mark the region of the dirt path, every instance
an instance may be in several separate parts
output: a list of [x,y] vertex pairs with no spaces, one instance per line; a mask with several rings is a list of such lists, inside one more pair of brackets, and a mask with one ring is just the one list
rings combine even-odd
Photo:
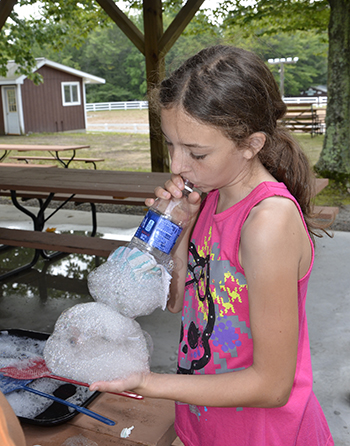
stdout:
[[87,112],[87,118],[89,124],[98,123],[129,123],[127,124],[133,123],[148,124],[148,110],[113,110],[111,111],[95,111]]

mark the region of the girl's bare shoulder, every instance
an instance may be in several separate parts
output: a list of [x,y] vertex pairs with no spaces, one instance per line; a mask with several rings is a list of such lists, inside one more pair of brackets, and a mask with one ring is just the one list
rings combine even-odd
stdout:
[[286,197],[274,196],[265,199],[252,209],[247,219],[242,228],[241,239],[242,246],[252,251],[259,252],[266,252],[272,249],[293,249],[298,249],[298,245],[307,241],[306,237],[306,232],[298,209],[295,203]]
[[299,210],[294,202],[288,198],[280,196],[272,196],[263,200],[252,209],[247,219],[246,223],[249,225],[271,224],[275,227],[282,225],[288,222],[291,223],[290,219],[296,220],[297,222],[301,222]]

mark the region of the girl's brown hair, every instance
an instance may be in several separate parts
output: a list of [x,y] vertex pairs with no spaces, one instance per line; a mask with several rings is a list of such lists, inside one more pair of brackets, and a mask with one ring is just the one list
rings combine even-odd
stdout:
[[239,146],[243,147],[249,136],[256,132],[263,132],[266,136],[266,142],[258,155],[263,165],[277,180],[284,183],[290,192],[297,200],[303,212],[309,231],[317,235],[313,230],[321,228],[312,217],[311,199],[314,194],[314,177],[307,158],[298,144],[278,121],[286,114],[286,106],[281,97],[278,86],[271,72],[260,58],[252,52],[230,46],[217,45],[204,49],[186,61],[169,77],[163,81],[152,96],[160,108],[170,108],[178,106],[192,117],[203,123],[214,126]]

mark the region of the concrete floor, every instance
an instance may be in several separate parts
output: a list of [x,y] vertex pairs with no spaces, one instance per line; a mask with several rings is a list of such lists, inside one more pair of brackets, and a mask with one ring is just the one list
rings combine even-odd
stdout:
[[[335,232],[332,239],[326,237],[316,240],[316,255],[314,269],[310,280],[307,307],[311,350],[314,374],[314,390],[326,415],[336,446],[346,446],[350,444],[350,289],[350,232]],[[44,302],[35,296],[19,297],[9,299],[0,298],[0,328],[29,328],[46,331],[50,329],[63,309],[78,303],[76,299],[48,299]],[[157,310],[152,315],[138,319],[143,328],[151,334],[154,342],[154,353],[151,366],[154,370],[173,371],[175,366],[180,323],[180,315],[173,315],[166,311]],[[142,218],[137,216],[110,214],[98,214],[99,232],[112,236],[116,233],[124,235],[126,240],[131,237]],[[56,215],[49,225],[63,229],[64,225],[71,227],[74,222],[80,229],[89,230],[90,220],[86,212],[76,211],[64,211]],[[0,227],[22,227],[30,225],[27,217],[22,215],[12,206],[0,205]],[[20,316],[18,309],[23,308],[24,300],[26,307],[25,315]],[[90,299],[86,295],[82,299]],[[41,317],[45,311],[45,318]]]

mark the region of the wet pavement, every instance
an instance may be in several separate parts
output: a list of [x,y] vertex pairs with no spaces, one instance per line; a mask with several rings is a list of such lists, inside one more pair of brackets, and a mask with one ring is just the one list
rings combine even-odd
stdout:
[[[350,254],[350,232],[335,231],[333,238],[324,237],[316,240],[316,253],[314,269],[310,280],[307,304],[307,311],[314,376],[314,390],[326,415],[336,446],[350,445],[350,270],[349,266]],[[66,308],[81,302],[91,301],[86,286],[86,276],[96,265],[94,257],[70,255],[51,263],[41,262],[33,275],[24,275],[19,279],[0,283],[0,328],[22,328],[50,332],[59,314]],[[137,318],[141,325],[153,338],[154,350],[151,366],[154,371],[174,372],[175,368],[180,322],[180,316],[159,309],[149,316]],[[131,237],[143,216],[98,213],[98,231],[105,237],[124,237],[126,241]],[[90,216],[86,211],[59,211],[48,225],[62,230],[74,227],[82,231],[90,231]],[[29,228],[31,224],[27,217],[10,205],[0,205],[0,227]],[[10,257],[15,264],[24,250],[17,249],[8,254],[0,254],[0,266],[4,265],[4,257]]]

